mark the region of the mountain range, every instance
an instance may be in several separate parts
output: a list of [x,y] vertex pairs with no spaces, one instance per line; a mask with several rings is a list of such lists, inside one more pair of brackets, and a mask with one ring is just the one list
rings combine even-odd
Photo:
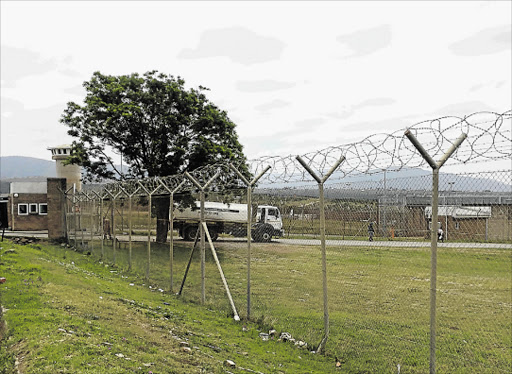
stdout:
[[[0,158],[0,178],[2,182],[25,181],[42,181],[49,177],[56,177],[56,166],[54,161],[22,156],[6,156]],[[440,190],[479,191],[510,192],[512,188],[511,183],[504,182],[478,176],[466,176],[446,173],[440,181]],[[392,190],[406,189],[411,190],[425,188],[425,183],[430,184],[430,171],[412,168],[404,168],[397,172],[388,172],[387,189]],[[340,188],[342,184],[351,185],[350,189],[361,189],[363,185],[366,190],[379,189],[383,187],[383,173],[353,175],[342,180],[338,179],[333,174],[332,182],[326,183],[326,188]],[[275,188],[286,188],[278,183],[271,186]],[[293,187],[290,183],[286,187]]]

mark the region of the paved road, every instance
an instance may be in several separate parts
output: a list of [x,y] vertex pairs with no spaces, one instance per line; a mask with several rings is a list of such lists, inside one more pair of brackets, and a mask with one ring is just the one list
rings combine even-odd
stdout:
[[[430,241],[415,242],[411,241],[373,241],[373,242],[358,240],[337,240],[329,239],[325,241],[327,246],[357,246],[380,247],[430,247]],[[455,248],[473,248],[506,249],[512,249],[512,244],[492,243],[470,243],[446,242],[444,243],[438,243],[438,247]],[[278,239],[273,239],[272,243],[280,243],[290,245],[320,245],[320,239],[289,239],[282,238]],[[47,238],[47,231],[5,231],[5,237],[24,237]],[[244,242],[245,238],[219,238],[218,242]],[[147,241],[147,236],[133,235],[132,241],[142,242]],[[128,235],[117,235],[118,240],[127,243],[129,239]],[[87,240],[90,234],[84,233],[84,239]],[[77,239],[81,241],[81,235],[77,232]],[[153,235],[152,242],[155,239]],[[182,240],[178,238],[176,240]]]
[[[357,240],[326,240],[326,246],[358,246],[381,247],[430,247],[431,245],[430,241],[419,242],[405,241],[373,241],[373,242]],[[449,243],[438,243],[438,247],[456,248],[460,247],[469,248],[491,248],[495,249],[499,248],[506,249],[512,249],[512,244],[490,243]],[[320,239],[275,239],[274,242],[279,243],[301,245],[320,245]]]

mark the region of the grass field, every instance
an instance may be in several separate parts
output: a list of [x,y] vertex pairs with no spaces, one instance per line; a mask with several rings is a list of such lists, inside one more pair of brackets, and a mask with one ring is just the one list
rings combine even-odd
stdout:
[[[342,372],[395,372],[399,364],[405,373],[423,373],[428,371],[429,343],[429,304],[430,248],[350,247],[327,249],[330,331],[327,354],[340,360]],[[438,255],[437,364],[438,372],[457,373],[481,373],[510,372],[512,365],[512,332],[509,324],[512,319],[512,259],[510,250],[492,249],[466,249],[462,246],[457,248],[443,248]],[[314,246],[296,246],[271,243],[253,245],[251,274],[252,316],[262,327],[286,331],[316,348],[323,335],[323,315],[320,249]],[[246,317],[246,301],[247,279],[245,243],[240,242],[217,242],[216,246],[220,260],[240,315]],[[207,248],[206,281],[207,308],[218,310],[225,316],[231,315],[230,307],[212,256]],[[152,243],[150,280],[169,290],[169,246]],[[196,303],[200,300],[200,281],[199,254],[197,249],[181,299]],[[175,250],[174,285],[175,291],[179,287],[192,244],[177,240]],[[134,269],[142,274],[147,266],[146,243],[134,247],[133,254]],[[122,268],[127,266],[127,249],[117,251],[118,264]],[[111,247],[106,257],[112,261]]]
[[[275,339],[264,341],[258,336],[261,331],[256,324],[247,321],[236,322],[215,310],[180,300],[174,296],[156,289],[135,273],[124,273],[117,268],[98,261],[92,257],[58,246],[37,245],[21,246],[3,242],[0,249],[0,274],[8,280],[0,286],[0,300],[2,307],[0,330],[0,373],[10,374],[43,373],[177,373],[318,373],[335,372],[335,361],[299,348],[288,342],[280,342]],[[227,366],[226,360],[234,361],[236,367]]]
[[[328,362],[334,363],[335,356],[341,364],[340,371],[344,373],[396,373],[399,364],[403,373],[428,373],[429,341],[429,298],[430,252],[428,248],[348,247],[327,249],[330,331],[326,352]],[[467,249],[461,248],[441,248],[438,255],[437,368],[439,373],[509,373],[512,367],[512,259],[510,250],[488,249]],[[252,247],[251,287],[252,295],[252,319],[262,332],[273,328],[291,333],[295,339],[306,341],[310,349],[315,349],[323,335],[323,311],[320,254],[319,247],[255,243]],[[115,293],[117,298],[133,299],[139,288],[129,287],[130,282],[154,289],[170,290],[169,245],[151,244],[150,283],[143,279],[148,264],[146,243],[133,244],[132,271],[128,272],[128,250],[124,247],[116,251],[117,268],[105,268],[104,273],[120,276],[125,282]],[[208,249],[206,265],[206,306],[199,306],[200,294],[199,250],[195,253],[182,296],[167,296],[172,299],[211,313],[218,319],[204,324],[204,330],[216,331],[216,324],[230,324],[232,313],[218,271]],[[216,242],[218,254],[238,311],[242,318],[247,317],[246,304],[247,276],[245,243]],[[175,244],[174,269],[174,291],[178,290],[190,252],[191,244],[179,240]],[[261,372],[313,372],[318,368],[320,372],[335,371],[333,366],[311,366],[297,370],[262,368]],[[112,247],[105,246],[103,265],[113,263]],[[100,256],[99,242],[89,246],[93,259]],[[67,293],[76,289],[70,284]],[[228,339],[219,332],[219,339]]]

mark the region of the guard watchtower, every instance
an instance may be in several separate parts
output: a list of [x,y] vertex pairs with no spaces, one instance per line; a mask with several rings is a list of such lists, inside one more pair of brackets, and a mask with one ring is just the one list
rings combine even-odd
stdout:
[[64,162],[71,154],[72,149],[71,145],[62,145],[48,148],[52,154],[52,159],[56,161],[56,172],[58,178],[65,178],[66,180],[67,189],[71,188],[74,184],[77,192],[81,190],[81,173],[80,166],[70,164],[65,166]]

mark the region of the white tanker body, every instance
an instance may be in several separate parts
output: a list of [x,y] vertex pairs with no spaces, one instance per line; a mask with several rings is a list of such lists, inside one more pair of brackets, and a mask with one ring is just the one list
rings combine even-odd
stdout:
[[[205,218],[212,240],[216,240],[219,233],[226,233],[238,237],[246,236],[247,232],[247,205],[233,203],[227,204],[215,202],[205,202]],[[266,242],[270,241],[272,237],[279,237],[283,235],[281,216],[278,207],[262,205],[257,207],[256,219],[252,226],[252,238],[256,241],[262,241]],[[178,229],[180,236],[186,240],[194,240],[196,235],[200,220],[200,202],[196,200],[196,209],[187,208],[183,210],[176,209],[174,216],[174,226]]]

